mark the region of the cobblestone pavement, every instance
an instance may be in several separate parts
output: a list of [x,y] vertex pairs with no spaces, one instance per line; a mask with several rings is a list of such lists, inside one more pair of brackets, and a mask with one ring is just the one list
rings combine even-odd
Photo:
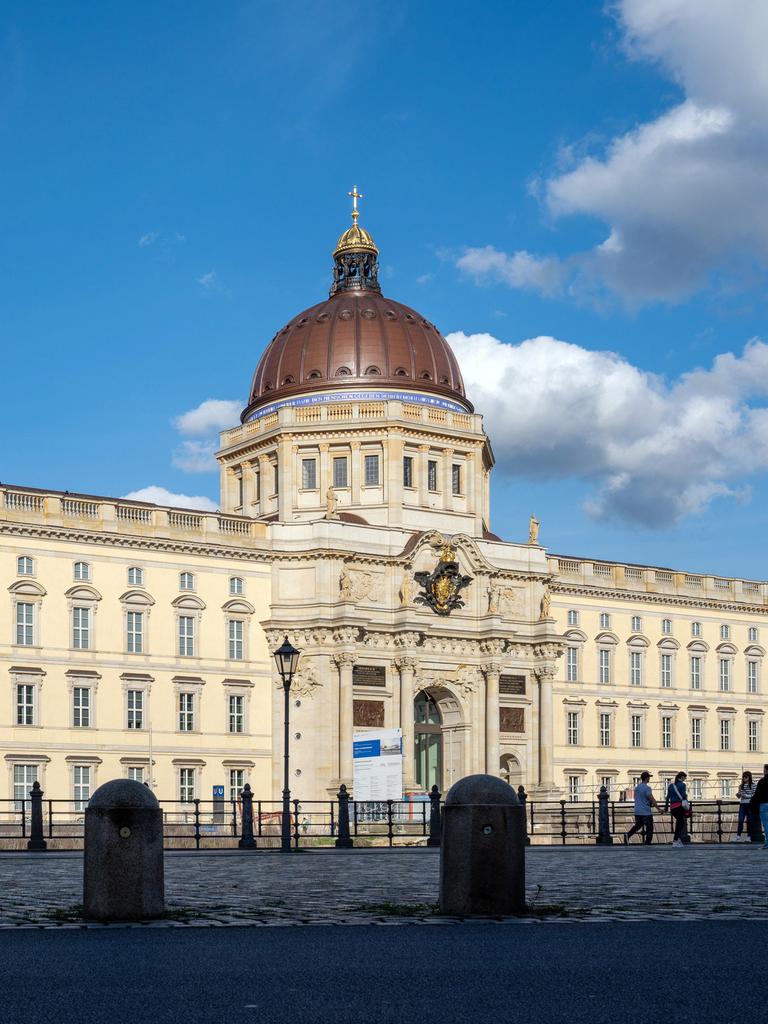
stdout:
[[[439,852],[424,850],[307,851],[285,855],[275,852],[172,852],[165,855],[168,919],[134,927],[177,927],[322,924],[439,924],[448,919],[436,916]],[[745,845],[674,848],[661,846],[530,848],[526,860],[526,889],[538,916],[499,920],[517,924],[554,920],[571,922],[670,919],[768,919],[768,852],[758,846]],[[82,855],[78,853],[0,853],[0,928],[49,927],[59,928],[106,927],[82,921],[78,907],[82,894]]]

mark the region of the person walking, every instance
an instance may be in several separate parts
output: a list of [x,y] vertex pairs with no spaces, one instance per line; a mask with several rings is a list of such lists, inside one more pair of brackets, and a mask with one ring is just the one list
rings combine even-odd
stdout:
[[[764,838],[763,849],[768,849],[768,764],[764,764],[764,776],[757,782],[754,793],[750,802],[752,813],[759,816]],[[753,831],[757,832],[756,823]]]
[[652,842],[654,827],[652,808],[659,810],[659,806],[653,795],[649,782],[651,775],[647,770],[641,773],[641,780],[639,785],[634,788],[634,807],[635,823],[623,836],[623,842],[626,846],[633,835],[644,829],[645,838],[644,844],[649,846]]
[[672,815],[674,823],[674,833],[672,847],[683,847],[687,833],[687,825],[686,821],[690,808],[685,781],[687,777],[686,772],[682,771],[675,776],[674,781],[670,783],[667,792],[667,804]]
[[[733,842],[749,841],[753,830],[752,825],[752,814],[750,804],[756,788],[751,771],[743,771],[741,783],[736,795],[740,802],[738,814],[737,833],[733,838]],[[746,826],[746,835],[742,838],[742,834]]]

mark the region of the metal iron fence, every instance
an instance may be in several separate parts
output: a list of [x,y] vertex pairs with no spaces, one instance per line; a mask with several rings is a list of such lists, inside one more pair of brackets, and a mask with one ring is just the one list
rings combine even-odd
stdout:
[[[292,800],[290,822],[291,844],[294,849],[317,847],[418,847],[439,845],[442,802],[436,788],[431,795],[400,801],[360,802],[339,793],[341,799],[318,801]],[[247,809],[249,801],[160,800],[164,822],[165,849],[212,849],[251,848],[251,830],[256,849],[279,848],[282,822],[282,802],[252,798],[252,814]],[[529,843],[536,845],[569,845],[620,842],[623,834],[635,823],[632,802],[604,800],[603,825],[601,830],[600,800],[578,802],[527,800],[523,794]],[[85,806],[68,800],[47,800],[37,787],[29,799],[0,801],[0,850],[53,849],[81,849],[83,842]],[[739,805],[736,800],[697,801],[687,827],[695,842],[727,843],[735,836]],[[654,843],[668,843],[672,840],[673,824],[670,814],[654,814]]]

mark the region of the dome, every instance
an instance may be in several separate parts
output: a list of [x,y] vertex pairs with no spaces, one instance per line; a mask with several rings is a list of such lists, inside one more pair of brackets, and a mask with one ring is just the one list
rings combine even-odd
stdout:
[[[458,363],[447,341],[433,324],[409,307],[383,296],[378,281],[378,250],[370,234],[356,222],[359,215],[355,207],[352,225],[341,235],[334,251],[334,276],[329,298],[297,314],[270,342],[260,360],[253,377],[247,406],[241,416],[243,422],[253,417],[261,407],[302,395],[344,389],[398,390],[426,393],[458,404],[461,410],[471,411]],[[354,199],[361,198],[355,188]]]
[[259,406],[291,396],[336,388],[357,388],[415,390],[453,399],[471,412],[472,406],[466,399],[461,372],[453,352],[436,327],[411,308],[374,292],[362,291],[352,293],[343,291],[300,313],[277,334],[263,354],[253,377],[248,405],[242,417],[245,422]]

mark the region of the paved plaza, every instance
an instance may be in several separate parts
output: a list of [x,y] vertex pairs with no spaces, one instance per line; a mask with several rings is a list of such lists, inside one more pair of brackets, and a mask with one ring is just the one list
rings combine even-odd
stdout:
[[[447,920],[436,915],[439,863],[439,851],[415,850],[306,851],[285,855],[273,851],[171,852],[165,858],[168,919],[137,927],[272,926],[310,924],[441,924]],[[539,912],[537,916],[511,919],[512,923],[705,919],[768,919],[768,851],[747,844],[677,848],[664,846],[529,848],[526,861],[528,899]],[[106,927],[82,922],[78,908],[82,898],[82,853],[0,854],[0,927],[12,929]]]

